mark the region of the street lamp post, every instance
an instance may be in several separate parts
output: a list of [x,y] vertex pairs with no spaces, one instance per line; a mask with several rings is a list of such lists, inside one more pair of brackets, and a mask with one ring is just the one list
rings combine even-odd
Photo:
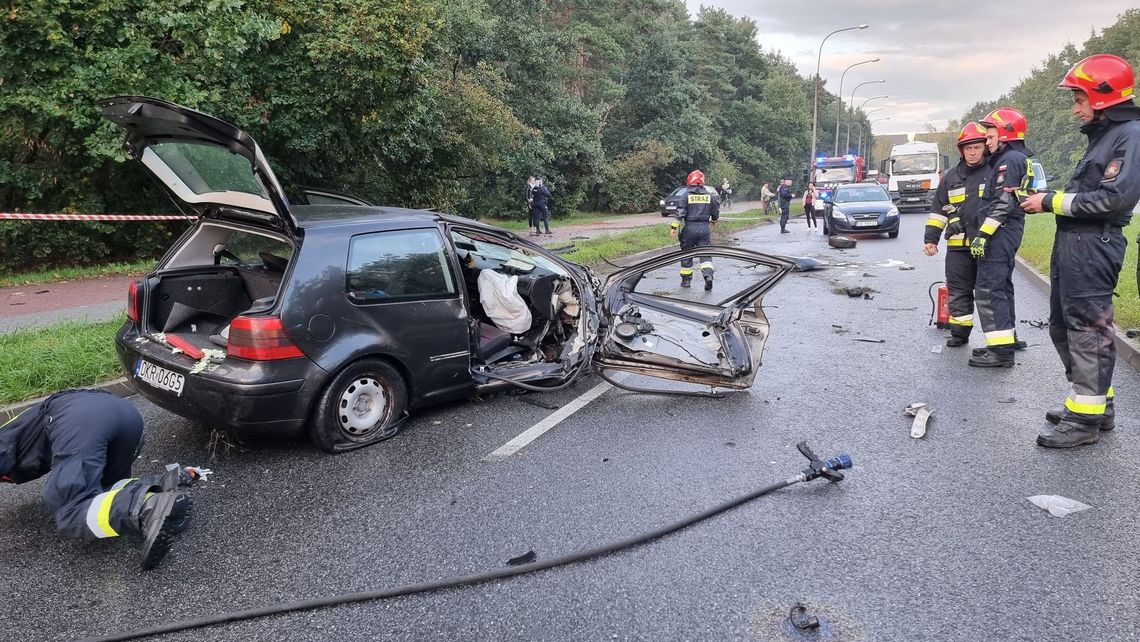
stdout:
[[[864,100],[860,106],[856,113],[862,111],[865,116],[876,111],[881,111],[885,107],[879,107],[871,110],[863,111],[863,108],[868,102],[879,99],[888,98],[890,95],[881,95],[877,96],[874,96]],[[862,149],[863,133],[864,129],[860,123],[859,128],[860,134],[857,146],[857,155],[862,156]]]
[[854,120],[855,115],[854,104],[854,97],[857,90],[861,87],[868,84],[884,83],[886,80],[873,80],[871,81],[866,81],[857,85],[852,91],[849,103],[851,108],[854,111],[848,121],[846,129],[845,154],[849,150],[850,144],[850,137],[851,121]]
[[839,131],[841,114],[843,105],[842,100],[842,91],[843,83],[846,73],[852,68],[864,64],[877,62],[880,60],[877,56],[876,58],[858,62],[848,66],[841,75],[841,79],[839,87],[836,115],[836,119],[834,149],[838,156]]
[[[868,129],[866,139],[868,150],[870,149],[870,145],[873,133],[871,130],[871,126],[873,123],[885,120],[890,120],[890,117],[881,117],[876,119],[870,120],[868,123]],[[862,127],[861,129],[861,139],[862,137]]]
[[818,97],[820,74],[820,67],[823,45],[831,36],[844,31],[868,29],[869,24],[861,24],[861,25],[839,29],[831,32],[821,41],[817,58],[817,68],[816,73],[813,79],[813,110],[812,135],[811,156],[809,160],[809,167],[816,157],[817,147],[818,105]]

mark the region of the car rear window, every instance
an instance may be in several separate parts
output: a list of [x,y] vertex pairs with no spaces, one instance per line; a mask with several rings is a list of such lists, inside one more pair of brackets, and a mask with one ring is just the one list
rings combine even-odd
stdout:
[[249,193],[268,198],[268,194],[254,174],[250,161],[219,146],[180,142],[154,144],[150,148],[196,195],[229,191]]
[[350,299],[359,303],[374,303],[436,297],[456,296],[456,288],[441,235],[435,230],[403,230],[354,236],[350,245],[347,278],[347,289]]

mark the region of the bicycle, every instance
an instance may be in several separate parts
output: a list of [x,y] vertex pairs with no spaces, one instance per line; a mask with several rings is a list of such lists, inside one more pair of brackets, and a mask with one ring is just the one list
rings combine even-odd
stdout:
[[731,194],[726,194],[722,199],[720,205],[720,209],[723,211],[731,211],[734,204],[734,202]]

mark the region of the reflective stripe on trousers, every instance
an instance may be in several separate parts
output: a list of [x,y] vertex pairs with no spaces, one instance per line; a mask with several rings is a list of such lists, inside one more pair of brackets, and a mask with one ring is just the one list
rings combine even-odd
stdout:
[[1021,243],[1024,227],[1024,220],[1015,217],[1002,225],[987,243],[985,258],[977,260],[977,272],[975,294],[979,323],[986,338],[987,346],[1003,350],[1012,350],[1015,339],[1015,314],[1012,278],[1016,253]]

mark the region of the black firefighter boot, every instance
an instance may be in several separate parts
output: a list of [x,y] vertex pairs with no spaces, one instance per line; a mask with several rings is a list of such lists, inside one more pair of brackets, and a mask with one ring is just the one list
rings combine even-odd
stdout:
[[713,276],[704,276],[704,291],[711,291],[713,288]]
[[[1108,432],[1114,430],[1115,426],[1115,418],[1114,397],[1107,400],[1105,412],[1100,418],[1099,427],[1099,432]],[[1045,417],[1048,422],[1052,424],[1059,424],[1062,420],[1067,410],[1064,406],[1060,408],[1047,411]]]
[[946,346],[951,347],[960,347],[969,344],[969,334],[961,334],[952,332],[950,337],[946,340]]
[[139,523],[143,538],[141,553],[141,570],[149,570],[155,568],[164,558],[169,551],[175,539],[188,527],[193,511],[193,501],[188,493],[173,491],[151,493],[144,501],[139,514]]
[[692,279],[691,275],[683,275],[681,278],[681,282],[680,286],[683,288],[687,288],[691,287],[691,279]]
[[1038,436],[1035,442],[1040,446],[1050,448],[1070,448],[1082,445],[1097,443],[1100,431],[1096,423],[1085,423],[1071,420],[1075,417],[1072,413],[1067,413],[1056,425],[1048,424]]
[[1011,367],[1015,365],[1015,361],[1013,351],[1008,349],[998,351],[994,349],[987,349],[980,355],[976,354],[969,359],[968,365],[976,367]]

